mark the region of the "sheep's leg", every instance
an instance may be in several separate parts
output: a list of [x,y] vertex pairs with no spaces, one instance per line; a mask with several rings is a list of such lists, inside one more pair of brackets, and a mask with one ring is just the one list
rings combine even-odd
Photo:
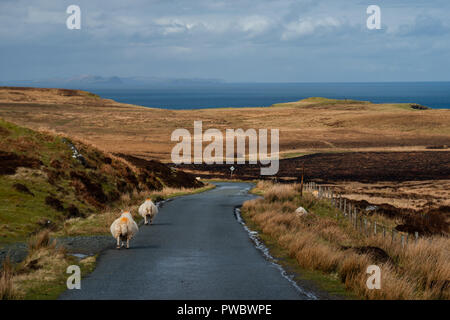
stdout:
[[148,223],[147,219],[147,215],[144,215],[145,223],[146,226]]
[[118,236],[117,239],[117,247],[115,248],[120,249],[120,236]]
[[129,238],[127,238],[127,244],[126,248],[129,249]]

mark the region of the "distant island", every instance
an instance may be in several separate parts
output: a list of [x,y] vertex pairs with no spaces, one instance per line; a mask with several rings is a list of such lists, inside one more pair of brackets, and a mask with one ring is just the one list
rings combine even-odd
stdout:
[[140,76],[130,77],[108,76],[91,75],[79,75],[79,76],[60,78],[55,78],[28,80],[22,80],[0,81],[0,86],[37,87],[62,88],[74,89],[81,88],[107,88],[111,89],[116,88],[143,88],[151,86],[170,85],[198,85],[217,84],[224,83],[224,80],[219,79],[197,78],[173,78],[151,77],[144,77]]

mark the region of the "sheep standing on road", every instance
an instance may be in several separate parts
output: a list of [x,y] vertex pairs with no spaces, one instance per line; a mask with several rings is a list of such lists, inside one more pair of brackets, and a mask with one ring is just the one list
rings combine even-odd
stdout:
[[152,224],[152,222],[154,218],[158,212],[158,208],[157,207],[152,201],[152,200],[148,198],[139,208],[138,213],[143,217],[145,221],[145,225],[148,225],[148,223]]
[[121,212],[121,216],[113,222],[110,228],[112,235],[117,241],[117,250],[124,246],[124,242],[126,239],[126,248],[129,249],[129,243],[130,239],[136,235],[138,231],[138,226],[132,217],[129,211]]

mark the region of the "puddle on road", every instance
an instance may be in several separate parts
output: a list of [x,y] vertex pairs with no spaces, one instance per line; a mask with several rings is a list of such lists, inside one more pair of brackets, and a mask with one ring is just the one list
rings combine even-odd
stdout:
[[76,257],[81,260],[85,258],[89,257],[89,255],[78,253],[69,253],[69,255]]
[[216,188],[221,189],[238,189],[241,187],[237,186],[228,186],[220,185]]
[[312,293],[306,291],[297,284],[293,279],[294,276],[288,274],[281,265],[277,263],[275,258],[269,253],[269,249],[263,244],[258,235],[258,232],[250,230],[246,225],[241,216],[241,212],[239,208],[235,208],[235,212],[234,212],[236,220],[242,225],[247,232],[250,238],[258,250],[261,251],[265,259],[278,269],[283,278],[289,281],[299,293],[305,296],[310,300],[316,300],[319,298]]
[[247,195],[251,189],[251,187],[247,187],[249,188],[245,188],[241,190],[240,190],[238,194],[241,195]]

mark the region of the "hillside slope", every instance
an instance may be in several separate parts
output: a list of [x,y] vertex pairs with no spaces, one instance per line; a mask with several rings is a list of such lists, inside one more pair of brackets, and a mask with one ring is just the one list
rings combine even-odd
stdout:
[[123,194],[156,190],[160,190],[164,187],[179,188],[195,188],[204,185],[191,175],[170,168],[156,161],[152,161],[141,167],[135,166],[120,158],[105,153],[89,145],[60,136],[34,131],[5,121],[0,119],[0,243],[21,240],[46,228],[57,231],[68,218],[83,218],[97,214],[104,209],[118,203]]
[[206,109],[198,110],[168,110],[135,106],[104,99],[84,91],[74,90],[23,88],[5,88],[0,88],[0,117],[34,129],[44,128],[88,141],[108,152],[126,154],[150,160],[170,161],[172,148],[176,144],[171,141],[171,133],[176,129],[185,128],[192,132],[194,121],[203,121],[203,131],[214,127],[224,133],[226,129],[256,129],[263,128],[280,130],[280,153],[283,158],[315,153],[374,151],[426,151],[431,147],[450,145],[450,110],[422,109],[419,105],[394,103],[378,104],[360,101],[311,98],[295,102],[278,104],[271,107]]

